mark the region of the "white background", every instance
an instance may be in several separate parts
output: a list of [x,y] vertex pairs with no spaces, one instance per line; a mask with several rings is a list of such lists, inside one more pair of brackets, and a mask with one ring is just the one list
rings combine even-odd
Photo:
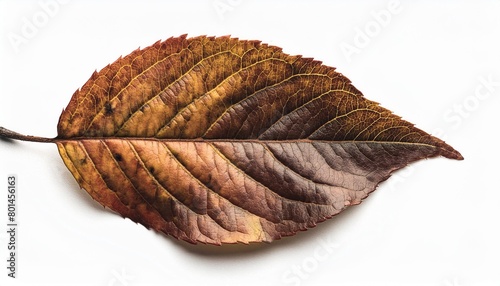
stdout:
[[[437,285],[441,286],[500,285],[500,189],[498,185],[500,155],[498,151],[500,86],[500,1],[482,1],[389,1],[256,1],[242,0],[170,1],[110,1],[100,4],[95,1],[3,1],[0,6],[0,125],[24,134],[55,137],[58,117],[74,92],[97,70],[139,47],[147,47],[158,40],[181,35],[231,35],[244,39],[257,39],[283,48],[285,52],[315,58],[345,74],[366,96],[427,131],[445,140],[464,155],[464,162],[440,158],[418,162],[396,173],[361,204],[307,232],[269,244],[229,246],[192,246],[146,229],[103,208],[80,189],[60,158],[55,145],[19,142],[11,143],[0,141],[0,248],[0,285],[370,285]],[[7,174],[18,175],[18,279],[7,278],[6,190]]]

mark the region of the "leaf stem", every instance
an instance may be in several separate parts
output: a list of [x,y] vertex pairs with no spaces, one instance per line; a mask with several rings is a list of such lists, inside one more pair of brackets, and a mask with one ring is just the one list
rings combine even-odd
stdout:
[[0,127],[0,138],[4,138],[18,140],[33,142],[50,143],[54,143],[56,140],[53,138],[38,137],[36,136],[25,135],[12,131],[2,127]]

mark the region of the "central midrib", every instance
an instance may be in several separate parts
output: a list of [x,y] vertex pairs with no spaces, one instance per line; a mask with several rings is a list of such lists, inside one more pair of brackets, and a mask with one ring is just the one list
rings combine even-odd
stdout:
[[85,137],[63,138],[57,137],[53,139],[54,143],[74,141],[89,141],[94,140],[98,141],[105,140],[128,140],[145,141],[164,142],[168,142],[207,143],[256,143],[260,144],[279,143],[286,143],[290,144],[301,143],[311,143],[344,144],[348,143],[357,144],[391,144],[414,145],[439,148],[437,146],[430,144],[415,142],[383,141],[367,140],[341,140],[337,141],[333,140],[322,140],[300,139],[271,140],[253,139],[232,139],[228,138],[218,139],[190,138],[165,138],[143,137],[116,137],[112,136],[110,137]]

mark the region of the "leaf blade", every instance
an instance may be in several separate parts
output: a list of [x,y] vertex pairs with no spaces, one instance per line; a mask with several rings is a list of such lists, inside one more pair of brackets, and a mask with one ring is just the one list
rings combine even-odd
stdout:
[[81,89],[75,93],[59,120],[57,143],[61,157],[82,188],[103,205],[146,226],[192,243],[200,242],[214,244],[244,242],[272,241],[315,226],[351,205],[358,204],[394,171],[416,160],[442,155],[454,159],[462,159],[461,155],[449,145],[417,128],[378,104],[365,98],[343,75],[317,61],[283,53],[280,48],[226,37],[217,38],[199,37],[188,39],[184,36],[156,43],[150,47],[136,51],[95,73]]

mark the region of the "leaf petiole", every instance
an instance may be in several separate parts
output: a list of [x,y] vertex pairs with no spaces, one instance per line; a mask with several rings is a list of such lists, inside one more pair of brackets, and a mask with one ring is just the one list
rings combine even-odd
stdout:
[[48,138],[35,136],[25,135],[12,131],[2,127],[0,127],[0,138],[4,138],[18,140],[33,142],[50,143],[54,143],[56,139],[52,138]]

